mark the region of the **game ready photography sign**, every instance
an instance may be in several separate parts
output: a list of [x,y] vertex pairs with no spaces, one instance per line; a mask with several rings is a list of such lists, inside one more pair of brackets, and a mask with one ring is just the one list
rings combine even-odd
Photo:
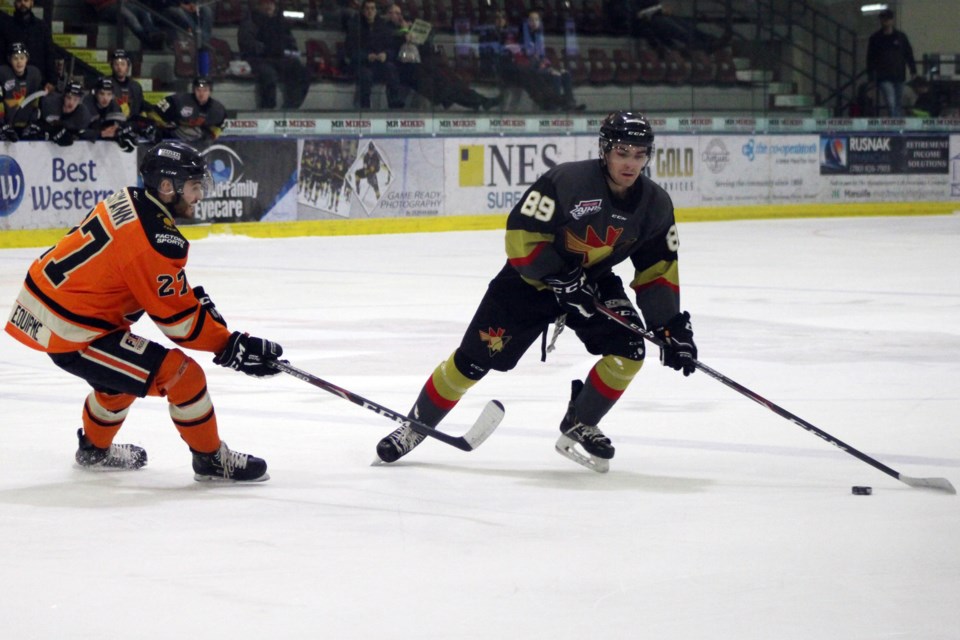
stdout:
[[299,207],[298,219],[377,218],[435,216],[443,214],[443,142],[433,138],[351,138],[317,139],[300,140],[298,158],[297,203]]

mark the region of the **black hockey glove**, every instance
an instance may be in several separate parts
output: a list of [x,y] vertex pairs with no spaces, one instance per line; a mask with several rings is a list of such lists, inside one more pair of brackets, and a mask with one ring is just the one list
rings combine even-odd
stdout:
[[72,145],[75,139],[74,133],[64,127],[61,127],[51,132],[50,135],[49,140],[63,147]]
[[9,124],[4,124],[0,129],[0,140],[7,142],[14,142],[18,141],[19,137],[14,127]]
[[223,366],[257,377],[266,377],[276,375],[279,371],[270,367],[267,363],[278,359],[283,353],[282,347],[278,344],[265,339],[252,337],[245,333],[233,332],[225,348],[214,359],[214,363]]
[[137,137],[131,126],[127,124],[120,127],[116,133],[115,140],[124,152],[133,152],[136,148]]
[[565,312],[583,318],[590,318],[595,314],[596,292],[595,286],[587,281],[586,275],[579,265],[570,271],[542,278],[543,283],[549,287],[555,295],[558,302]]
[[201,306],[211,317],[216,322],[226,327],[227,323],[209,296],[205,292],[202,286],[198,286],[191,289]]
[[676,370],[682,370],[684,376],[688,376],[696,370],[693,360],[697,358],[697,349],[693,339],[693,334],[689,313],[685,311],[674,316],[664,325],[654,330],[655,336],[663,342],[660,357],[661,363]]

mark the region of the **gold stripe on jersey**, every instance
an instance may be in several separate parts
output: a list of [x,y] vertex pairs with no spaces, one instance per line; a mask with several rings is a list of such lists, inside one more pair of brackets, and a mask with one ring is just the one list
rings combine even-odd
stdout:
[[511,264],[515,266],[523,266],[533,261],[544,245],[552,244],[555,238],[554,234],[532,232],[521,229],[506,230],[505,241],[506,254]]
[[662,260],[643,270],[637,272],[631,284],[631,288],[638,292],[656,284],[664,285],[675,291],[679,291],[679,275],[678,262],[675,260],[668,261]]

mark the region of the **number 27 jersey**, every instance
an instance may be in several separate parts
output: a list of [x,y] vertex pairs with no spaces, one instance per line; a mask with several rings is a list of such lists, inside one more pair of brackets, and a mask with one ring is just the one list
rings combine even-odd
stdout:
[[174,343],[188,348],[216,352],[222,350],[230,336],[226,327],[212,319],[199,303],[187,281],[185,272],[189,243],[179,231],[166,207],[143,189],[127,188],[118,191],[96,205],[86,218],[32,264],[5,328],[14,338],[32,348],[49,353],[59,353],[80,350],[99,337],[115,331],[128,329],[144,311]]

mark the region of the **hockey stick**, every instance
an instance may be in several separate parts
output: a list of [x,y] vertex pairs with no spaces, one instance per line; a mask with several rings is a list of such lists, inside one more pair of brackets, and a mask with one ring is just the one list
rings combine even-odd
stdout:
[[[955,489],[947,478],[917,478],[904,475],[831,435],[808,422],[704,364],[697,359],[691,358],[693,365],[699,370],[757,403],[833,445],[890,476],[912,487],[938,490],[953,494],[957,494]],[[619,324],[633,331],[659,347],[663,347],[663,342],[653,333],[636,324],[625,319],[602,304],[596,303],[597,310]]]
[[504,407],[497,399],[489,401],[475,422],[463,436],[453,436],[435,429],[426,424],[398,413],[291,365],[284,361],[271,361],[267,364],[273,368],[293,376],[360,406],[375,412],[402,425],[407,426],[419,434],[434,438],[463,451],[472,451],[485,441],[499,425],[504,416]]

